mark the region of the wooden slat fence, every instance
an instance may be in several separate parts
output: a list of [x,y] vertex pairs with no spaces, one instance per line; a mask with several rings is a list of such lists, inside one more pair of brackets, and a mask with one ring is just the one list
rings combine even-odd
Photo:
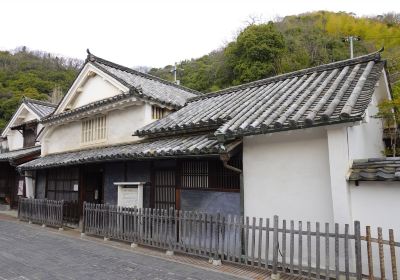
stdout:
[[[356,221],[353,225],[326,224],[280,220],[277,215],[272,219],[254,218],[194,212],[186,212],[174,210],[148,209],[131,208],[84,203],[84,215],[83,232],[91,234],[119,240],[221,260],[270,270],[274,273],[284,272],[288,274],[304,276],[308,278],[321,279],[365,279],[397,279],[397,269],[399,265],[396,258],[396,247],[400,247],[399,243],[394,241],[393,230],[389,231],[389,240],[382,240],[381,229],[378,229],[378,238],[372,238],[368,232],[368,226],[366,236],[361,235],[360,223]],[[388,250],[390,254],[386,260],[390,262],[390,272],[385,266],[385,254]],[[380,271],[374,271],[374,262],[379,264]],[[378,246],[377,250],[370,249],[374,243]]]
[[58,201],[43,199],[38,199],[20,198],[18,205],[18,219],[23,220],[55,227],[63,227],[63,211],[64,201]]

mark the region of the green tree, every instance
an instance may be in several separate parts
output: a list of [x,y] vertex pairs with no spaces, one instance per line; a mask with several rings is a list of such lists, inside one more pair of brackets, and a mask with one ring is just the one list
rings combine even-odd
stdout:
[[272,22],[268,22],[270,23],[257,25],[254,24],[249,26],[242,31],[234,42],[229,43],[225,50],[225,54],[229,71],[230,69],[233,80],[232,84],[238,84],[252,81],[281,73],[281,60],[285,50],[285,42],[281,33],[277,30]]

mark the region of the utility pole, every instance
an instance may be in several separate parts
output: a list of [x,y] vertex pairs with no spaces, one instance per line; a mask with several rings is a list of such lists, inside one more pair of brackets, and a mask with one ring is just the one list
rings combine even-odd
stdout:
[[173,73],[174,77],[174,83],[178,85],[181,83],[179,82],[181,81],[177,80],[177,74],[178,70],[182,71],[185,70],[180,68],[178,69],[177,67],[177,63],[175,62],[174,68],[169,72]]
[[341,39],[343,40],[341,41],[345,42],[349,42],[350,44],[350,58],[353,58],[354,56],[354,49],[353,42],[355,41],[359,41],[361,40],[359,36],[348,36]]

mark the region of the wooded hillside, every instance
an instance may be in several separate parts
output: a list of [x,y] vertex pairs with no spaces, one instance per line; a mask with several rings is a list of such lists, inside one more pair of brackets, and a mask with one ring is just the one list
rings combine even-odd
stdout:
[[[215,91],[230,86],[300,69],[349,58],[349,43],[342,39],[350,35],[359,36],[360,40],[354,43],[354,55],[357,56],[377,51],[384,46],[383,57],[388,60],[388,67],[394,87],[395,92],[399,92],[400,66],[400,14],[387,14],[382,16],[357,18],[353,14],[325,12],[321,11],[299,15],[285,17],[275,22],[250,24],[239,33],[236,39],[223,48],[197,59],[184,60],[178,64],[178,77],[183,85],[204,92]],[[172,64],[160,69],[152,68],[149,73],[172,81]]]
[[60,57],[41,51],[30,51],[25,46],[12,51],[0,51],[0,132],[11,117],[23,96],[41,100],[50,100],[52,93],[61,94],[66,92],[73,81],[82,62],[76,59],[72,59]]

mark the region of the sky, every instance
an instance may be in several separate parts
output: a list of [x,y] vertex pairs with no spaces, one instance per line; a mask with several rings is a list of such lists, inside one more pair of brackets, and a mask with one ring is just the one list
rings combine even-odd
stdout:
[[1,4],[0,29],[0,49],[13,49],[18,46],[26,46],[30,49],[41,50],[74,58],[85,59],[87,47],[95,55],[129,67],[140,66],[162,67],[186,59],[197,58],[223,46],[234,38],[240,28],[244,27],[251,17],[260,18],[266,21],[289,15],[321,10],[353,12],[358,16],[380,14],[390,12],[400,12],[400,0],[381,0],[377,1],[367,0],[279,0],[275,1],[263,0],[144,0],[146,1],[122,0],[3,0]]

